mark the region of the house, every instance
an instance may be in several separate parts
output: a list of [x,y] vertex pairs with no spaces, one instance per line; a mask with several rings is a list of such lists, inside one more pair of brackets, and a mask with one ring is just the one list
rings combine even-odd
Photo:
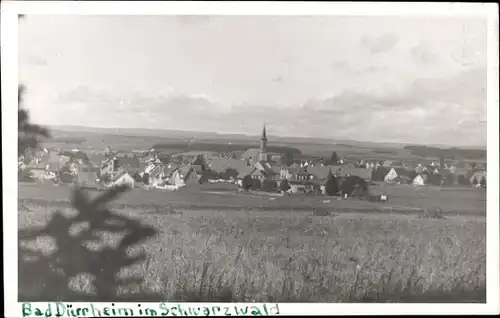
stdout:
[[296,193],[309,193],[314,191],[317,189],[319,189],[320,185],[317,181],[309,180],[302,180],[290,179],[292,180],[288,180],[288,185],[289,183],[290,189],[286,192],[295,194]]
[[184,166],[174,170],[172,174],[172,175],[169,179],[169,180],[172,185],[180,187],[192,184],[199,184],[201,181],[201,174],[197,173],[196,169],[191,166]]
[[117,158],[115,157],[110,157],[103,162],[101,163],[100,170],[100,175],[102,176],[107,175],[111,175],[111,176],[117,173],[119,164]]
[[242,184],[242,181],[246,176],[251,174],[255,169],[255,168],[250,166],[250,167],[247,166],[240,170],[238,175],[236,179],[237,180],[236,182],[241,188]]
[[258,172],[253,171],[250,175],[255,176],[263,181],[264,179],[268,180],[272,180],[276,181],[280,180],[280,176],[281,172],[279,167],[275,166],[274,167],[269,164],[269,163],[262,161],[257,161],[254,165],[254,166]]
[[165,173],[164,174],[165,169],[165,165],[161,164],[154,166],[154,168],[148,172],[148,179],[149,177],[148,183],[152,186],[162,186],[165,184],[166,180]]
[[[415,172],[407,171],[405,168],[401,167],[393,167],[389,171],[384,178],[385,183],[386,182],[399,182],[408,183],[408,179],[411,182],[414,178],[416,174]],[[395,179],[399,178],[399,180]],[[405,180],[407,181],[403,181],[403,179]]]
[[418,174],[414,179],[413,178],[412,184],[418,186],[422,186],[427,184],[427,175]]
[[486,171],[482,170],[478,170],[480,171],[476,171],[470,176],[469,180],[472,185],[477,187],[481,186],[481,181],[484,177],[484,182],[486,182]]
[[372,170],[371,175],[371,180],[374,181],[383,181],[385,180],[385,176],[388,174],[391,169],[378,165],[380,166],[374,167],[376,168]]
[[135,186],[135,181],[133,177],[126,171],[123,170],[113,178],[109,185],[110,186],[126,185],[132,188]]

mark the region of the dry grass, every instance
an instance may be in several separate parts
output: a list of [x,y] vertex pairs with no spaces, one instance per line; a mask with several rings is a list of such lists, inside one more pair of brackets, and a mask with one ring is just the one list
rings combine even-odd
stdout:
[[[486,269],[485,264],[485,218],[472,218],[423,219],[416,216],[362,215],[355,214],[320,217],[289,212],[255,213],[212,211],[166,211],[162,213],[149,213],[143,210],[127,209],[119,212],[157,227],[159,234],[140,248],[150,255],[144,264],[122,270],[124,276],[139,276],[145,278],[142,286],[122,290],[123,293],[133,294],[152,289],[163,294],[163,299],[185,301],[359,302],[411,301],[428,302],[432,301],[451,302],[465,301],[485,302]],[[27,205],[20,213],[19,223],[21,227],[44,223],[51,209]],[[92,293],[90,278],[80,277],[71,281],[71,288]],[[39,242],[39,246],[48,252],[52,247],[50,241]],[[113,244],[118,238],[103,235],[104,244]]]

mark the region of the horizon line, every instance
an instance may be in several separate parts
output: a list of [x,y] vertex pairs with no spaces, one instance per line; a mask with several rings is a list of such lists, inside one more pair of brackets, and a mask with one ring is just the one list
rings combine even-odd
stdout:
[[[382,141],[359,140],[351,139],[337,139],[326,137],[304,136],[280,135],[268,133],[268,136],[282,138],[314,139],[319,141],[344,142],[362,143],[385,144],[393,144],[407,146],[423,146],[440,148],[445,147],[454,148],[487,150],[487,145],[461,145],[439,144],[429,144],[410,142]],[[259,136],[261,133],[231,132],[224,132],[208,131],[185,129],[187,130],[162,128],[150,128],[128,127],[109,127],[74,125],[48,124],[47,127],[56,128],[71,128],[78,129],[76,128],[93,129],[107,129],[136,130],[153,131],[157,130],[162,131],[170,131],[194,133],[210,133],[225,136],[234,135],[247,136],[245,137]]]

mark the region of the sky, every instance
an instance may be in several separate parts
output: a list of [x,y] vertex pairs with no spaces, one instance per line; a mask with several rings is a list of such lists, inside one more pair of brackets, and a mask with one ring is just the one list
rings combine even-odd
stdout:
[[269,135],[316,137],[367,141],[482,146],[486,143],[486,100],[486,19],[467,17],[432,17],[274,16],[115,16],[28,15],[19,24],[19,79],[28,87],[24,103],[35,123],[49,125],[169,129],[258,134],[265,122]]

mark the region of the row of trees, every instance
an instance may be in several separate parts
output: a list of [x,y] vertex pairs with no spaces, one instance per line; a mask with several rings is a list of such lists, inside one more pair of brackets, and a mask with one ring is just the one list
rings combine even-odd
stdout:
[[[352,176],[345,179],[340,187],[338,181],[333,174],[330,169],[324,185],[325,187],[325,193],[330,196],[337,196],[341,190],[344,193],[353,194],[358,188],[363,193],[367,191],[368,185],[362,178],[356,176]],[[285,192],[289,190],[290,186],[288,180],[282,180],[279,184],[275,181],[269,180],[260,181],[262,180],[252,178],[249,174],[242,179],[242,188],[245,190],[254,190],[256,191],[261,190],[269,192],[279,190]]]

